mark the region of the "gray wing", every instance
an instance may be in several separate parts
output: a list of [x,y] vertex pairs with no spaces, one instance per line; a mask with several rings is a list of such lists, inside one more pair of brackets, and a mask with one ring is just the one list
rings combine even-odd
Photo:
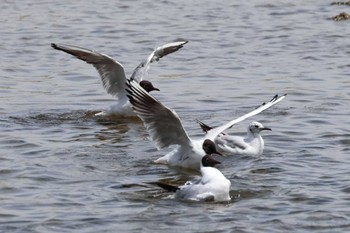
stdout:
[[222,134],[218,136],[215,142],[216,142],[229,150],[230,149],[232,150],[237,149],[244,150],[247,148],[247,144],[244,141],[244,137],[238,136],[232,136],[227,134],[225,135]]
[[125,87],[126,77],[125,72],[123,66],[112,58],[104,54],[93,51],[75,46],[60,44],[51,43],[51,45],[54,49],[63,51],[74,56],[79,59],[84,61],[89,64],[92,64],[98,72],[101,78],[104,87],[108,93],[120,99],[125,98],[126,94]]
[[[229,144],[230,149],[231,148],[239,147],[238,148],[243,150],[246,149],[246,143],[244,142],[244,138],[239,136],[232,136],[228,134],[226,134],[222,132],[216,137],[215,142],[224,146],[225,146],[227,149]],[[212,129],[213,129],[212,127],[198,120],[197,121],[197,122],[205,133],[206,133]]]
[[152,139],[155,143],[158,148],[162,148],[167,147],[171,145],[180,145],[184,146],[191,145],[191,141],[185,130],[182,125],[181,121],[176,112],[170,109],[165,106],[152,96],[146,91],[134,80],[128,80],[127,84],[128,88],[127,91],[129,100],[132,105],[135,112],[143,121],[146,128]]
[[221,133],[227,129],[240,122],[250,117],[258,114],[266,110],[283,100],[286,96],[286,94],[285,94],[281,96],[275,95],[269,102],[265,103],[264,103],[254,110],[242,116],[227,123],[223,125],[212,129],[208,131],[205,137],[212,140],[216,140],[214,139]]
[[159,61],[159,59],[178,50],[184,46],[189,41],[177,41],[175,42],[169,43],[162,46],[158,47],[142,62],[137,66],[133,72],[133,73],[130,78],[131,80],[135,80],[139,82],[142,81],[143,78],[145,74],[149,68],[151,63],[155,61]]

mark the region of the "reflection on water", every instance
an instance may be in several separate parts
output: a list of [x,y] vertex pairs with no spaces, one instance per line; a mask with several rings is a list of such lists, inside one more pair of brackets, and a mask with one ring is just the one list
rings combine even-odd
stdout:
[[[331,2],[311,2],[282,0],[267,4],[252,0],[237,3],[208,1],[127,1],[69,2],[29,1],[2,1],[0,48],[2,52],[0,75],[0,175],[0,232],[145,232],[200,232],[346,232],[350,230],[348,209],[350,188],[348,151],[350,142],[349,123],[349,32],[347,22],[335,22],[327,19],[349,9],[344,5],[330,5]],[[161,181],[179,185],[198,177],[199,173],[178,171],[152,162],[167,153],[167,149],[157,150],[138,118],[94,115],[113,104],[114,98],[105,93],[98,74],[93,67],[68,56],[60,56],[50,46],[51,42],[72,44],[108,54],[122,63],[129,72],[154,48],[177,37],[191,41],[181,51],[165,58],[150,68],[148,78],[162,91],[153,94],[177,112],[190,136],[201,136],[202,132],[195,120],[201,120],[215,126],[246,113],[275,94],[288,94],[287,98],[275,107],[230,129],[230,133],[244,135],[248,122],[256,119],[274,130],[264,135],[266,149],[260,158],[241,156],[225,157],[219,168],[232,183],[231,192],[232,201],[227,203],[203,203],[181,202],[154,184]]]

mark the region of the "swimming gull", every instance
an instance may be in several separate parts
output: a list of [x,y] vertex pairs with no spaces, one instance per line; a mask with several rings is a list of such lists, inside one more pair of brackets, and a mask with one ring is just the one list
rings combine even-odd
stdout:
[[[249,124],[247,128],[247,132],[246,136],[242,136],[230,135],[226,133],[222,133],[218,135],[215,139],[215,143],[220,151],[227,154],[238,154],[252,156],[258,156],[262,155],[264,148],[264,141],[260,133],[261,131],[268,130],[272,129],[264,126],[260,122],[254,121]],[[208,131],[213,128],[209,126],[202,122],[197,120],[204,132]]]
[[231,183],[218,169],[214,167],[216,164],[220,164],[220,162],[215,160],[212,156],[218,153],[215,148],[215,143],[207,139],[203,142],[203,149],[206,154],[202,159],[200,168],[201,178],[195,181],[187,181],[184,185],[180,186],[176,186],[160,182],[155,183],[159,186],[167,190],[175,193],[175,198],[180,200],[201,201],[210,201],[219,202],[228,201],[231,199],[229,194],[230,190]]

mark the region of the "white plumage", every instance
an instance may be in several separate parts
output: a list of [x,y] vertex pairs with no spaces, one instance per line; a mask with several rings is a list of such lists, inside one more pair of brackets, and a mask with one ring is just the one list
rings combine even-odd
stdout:
[[[252,121],[247,128],[247,132],[246,136],[240,136],[232,135],[225,133],[219,134],[215,139],[216,146],[218,147],[219,151],[229,155],[236,154],[251,156],[258,156],[262,155],[264,148],[264,141],[260,133],[264,130],[271,130],[270,128],[264,127],[260,122]],[[198,121],[198,122],[204,131],[208,131],[212,128],[202,122]]]
[[217,202],[228,201],[231,199],[229,194],[231,185],[231,182],[217,169],[213,167],[203,167],[203,165],[200,169],[201,175],[201,179],[197,181],[193,182],[189,181],[183,185],[179,187],[175,194],[175,198],[184,200],[199,201],[213,201]]
[[201,160],[200,167],[201,179],[194,181],[188,181],[183,185],[178,187],[171,185],[163,183],[157,182],[158,185],[166,190],[175,192],[175,198],[183,200],[200,201],[216,201],[214,202],[229,201],[231,196],[229,195],[231,183],[219,170],[214,167],[215,165],[220,163],[213,158],[213,155],[218,154],[217,149],[216,151],[215,143],[210,140],[206,139],[203,143],[202,148],[206,154]]

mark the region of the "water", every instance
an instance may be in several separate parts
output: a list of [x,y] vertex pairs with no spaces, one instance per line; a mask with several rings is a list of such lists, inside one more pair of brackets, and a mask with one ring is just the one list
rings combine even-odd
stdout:
[[[296,1],[280,0],[267,3],[260,1],[147,1],[28,1],[2,1],[1,13],[0,114],[0,232],[262,232],[346,232],[350,231],[349,114],[350,88],[349,73],[350,35],[348,22],[332,22],[328,18],[350,9],[345,6],[330,6],[331,1]],[[165,154],[167,150],[157,151],[140,121],[136,118],[94,117],[94,113],[106,109],[113,104],[113,98],[105,93],[95,70],[90,66],[68,55],[50,48],[50,42],[73,44],[106,53],[124,64],[127,74],[157,46],[182,37],[191,41],[182,50],[165,58],[151,68],[148,78],[162,91],[155,96],[177,112],[191,136],[201,136],[195,118],[215,126],[245,113],[277,93],[288,93],[287,98],[277,106],[230,129],[231,133],[243,134],[250,120],[258,120],[274,130],[264,134],[266,148],[262,157],[254,158],[238,156],[226,159],[220,169],[232,182],[231,193],[232,201],[228,203],[191,203],[174,200],[165,192],[151,183],[163,179],[177,184],[196,177],[196,173],[182,174],[165,166],[152,164],[153,160]]]

